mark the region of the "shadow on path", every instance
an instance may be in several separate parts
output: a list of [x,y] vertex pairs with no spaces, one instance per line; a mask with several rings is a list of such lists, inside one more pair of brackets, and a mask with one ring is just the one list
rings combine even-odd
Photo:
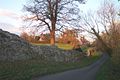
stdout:
[[109,57],[107,54],[103,54],[101,58],[97,61],[91,65],[87,67],[79,69],[67,71],[65,72],[55,74],[46,76],[35,78],[37,79],[32,79],[35,80],[95,80],[97,71],[99,70],[101,66]]

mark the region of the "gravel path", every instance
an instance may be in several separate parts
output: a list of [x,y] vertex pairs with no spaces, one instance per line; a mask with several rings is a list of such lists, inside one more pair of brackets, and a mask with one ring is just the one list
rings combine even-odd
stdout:
[[103,63],[108,59],[108,55],[106,54],[104,54],[100,59],[91,65],[87,67],[79,69],[73,70],[68,71],[64,72],[51,75],[43,76],[44,77],[39,77],[35,79],[32,80],[95,80],[97,71],[98,71]]

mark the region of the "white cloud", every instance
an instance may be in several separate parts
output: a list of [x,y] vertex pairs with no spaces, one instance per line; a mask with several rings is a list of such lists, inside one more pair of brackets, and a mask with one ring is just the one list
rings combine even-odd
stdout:
[[4,29],[3,30],[11,32],[11,33],[20,34],[20,32],[21,32],[19,28],[22,26],[22,21],[21,14],[14,11],[9,10],[5,9],[1,9],[0,7],[0,29]]
[[14,33],[19,35],[21,33],[21,29],[20,31],[19,27],[15,27],[14,25],[7,23],[0,23],[0,29],[13,33]]
[[11,18],[16,19],[20,19],[21,16],[14,12],[6,9],[0,9],[0,18],[2,16]]

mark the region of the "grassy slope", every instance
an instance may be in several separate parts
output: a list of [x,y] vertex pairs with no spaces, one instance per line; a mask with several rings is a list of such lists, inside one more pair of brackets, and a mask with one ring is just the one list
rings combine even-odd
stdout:
[[0,62],[0,80],[29,80],[33,77],[40,76],[53,73],[64,71],[72,69],[80,68],[88,65],[96,61],[99,57],[95,56],[94,57],[84,58],[77,62],[70,62],[72,63],[68,62],[70,63],[61,62],[57,63],[53,62],[45,62],[45,61],[43,62],[38,59],[35,59],[23,61],[18,61],[13,63],[11,62],[12,63],[8,62]]

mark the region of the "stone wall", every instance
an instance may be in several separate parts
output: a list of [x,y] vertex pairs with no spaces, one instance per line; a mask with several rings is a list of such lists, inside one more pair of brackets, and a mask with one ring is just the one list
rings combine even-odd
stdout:
[[[65,61],[66,62],[73,61],[73,62],[79,58],[77,57],[81,57],[82,56],[82,53],[78,51],[74,50],[64,50],[57,48],[59,47],[53,46],[35,46],[33,47],[37,54],[38,52],[38,56],[41,56],[42,57],[40,58],[48,61],[61,61],[59,62]],[[79,56],[80,54],[81,56]]]
[[0,60],[11,60],[9,61],[14,60],[22,60],[31,58],[33,53],[34,52],[30,46],[31,46],[29,43],[22,39],[18,36],[14,34],[10,33],[6,31],[4,31],[0,29]]
[[34,46],[30,44],[18,36],[14,34],[10,33],[6,31],[4,31],[0,29],[0,60],[6,60],[11,61],[20,60],[24,60],[34,58],[39,58],[40,60],[55,61],[67,61],[65,62],[71,61],[75,61],[76,57],[76,54],[80,54],[81,52],[73,50],[66,51],[58,48],[55,46]]

